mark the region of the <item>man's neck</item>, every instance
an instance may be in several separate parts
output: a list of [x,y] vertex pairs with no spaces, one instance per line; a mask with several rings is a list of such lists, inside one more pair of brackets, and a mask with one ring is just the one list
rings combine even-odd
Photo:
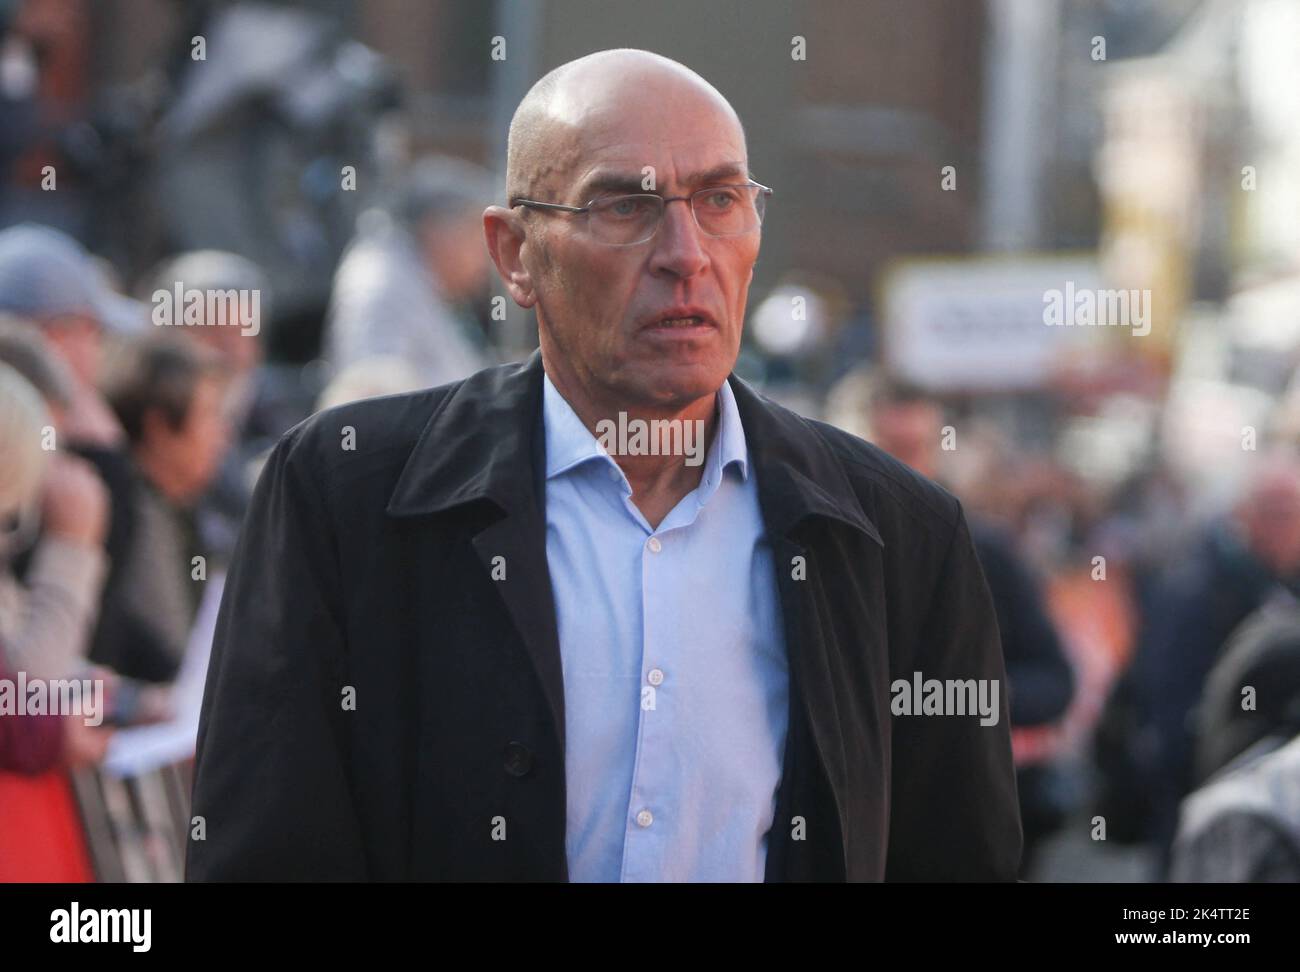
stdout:
[[[556,389],[595,438],[605,441],[610,455],[624,473],[633,491],[631,499],[654,530],[680,500],[699,485],[704,467],[702,457],[706,456],[716,434],[719,421],[716,391],[678,408],[656,408],[625,404],[597,402],[548,372]],[[624,450],[634,437],[623,432],[639,428],[633,423],[644,423],[640,428],[648,430],[677,428],[678,434],[669,441],[693,445],[692,456],[682,450]],[[680,424],[667,426],[650,424],[664,421]],[[644,441],[649,446],[651,433],[647,432]],[[693,464],[687,462],[697,456]]]
[[[612,456],[624,473],[633,491],[631,498],[653,529],[657,528],[670,511],[688,494],[699,486],[704,466],[702,462],[690,466],[684,454],[658,455],[616,455]],[[681,418],[682,422],[699,422],[693,427],[703,430],[698,443],[699,455],[706,455],[717,432],[718,416],[716,394],[704,402],[709,411],[705,418]]]

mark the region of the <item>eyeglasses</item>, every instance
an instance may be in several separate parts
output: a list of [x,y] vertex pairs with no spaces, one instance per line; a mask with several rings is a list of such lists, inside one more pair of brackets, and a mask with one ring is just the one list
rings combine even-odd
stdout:
[[646,242],[654,237],[661,225],[667,203],[687,200],[697,226],[706,235],[719,238],[742,236],[756,231],[760,228],[765,211],[767,197],[773,193],[772,189],[752,181],[742,185],[709,186],[687,196],[665,197],[654,194],[627,194],[596,199],[581,208],[521,198],[513,198],[509,205],[587,215],[589,230],[594,238],[607,245],[630,246]]

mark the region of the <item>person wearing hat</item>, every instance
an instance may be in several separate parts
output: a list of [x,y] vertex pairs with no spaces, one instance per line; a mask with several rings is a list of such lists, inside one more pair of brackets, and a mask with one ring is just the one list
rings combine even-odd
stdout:
[[[75,239],[50,227],[27,223],[0,230],[0,310],[36,334],[67,377],[58,396],[53,449],[60,457],[85,459],[108,493],[108,530],[99,540],[109,565],[100,605],[114,603],[121,576],[119,565],[126,560],[135,529],[130,498],[133,478],[124,430],[98,387],[108,338],[124,339],[147,328],[148,314],[144,305],[112,292],[92,258]],[[105,620],[101,609],[86,655],[93,660],[104,656]],[[32,565],[23,557],[14,562],[18,576],[25,578]]]
[[69,368],[75,381],[67,418],[67,435],[80,443],[105,448],[121,444],[121,430],[96,387],[105,347],[105,331],[123,335],[140,332],[147,321],[143,305],[113,292],[105,283],[102,272],[78,242],[58,230],[36,224],[23,224],[0,231],[0,310],[36,323],[45,341]]

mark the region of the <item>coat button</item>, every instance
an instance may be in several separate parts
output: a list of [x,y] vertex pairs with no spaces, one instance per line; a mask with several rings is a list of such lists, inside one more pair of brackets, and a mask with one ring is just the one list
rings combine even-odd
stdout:
[[516,741],[511,741],[504,749],[504,769],[510,775],[516,777],[524,777],[530,772],[533,762],[533,754],[526,745]]

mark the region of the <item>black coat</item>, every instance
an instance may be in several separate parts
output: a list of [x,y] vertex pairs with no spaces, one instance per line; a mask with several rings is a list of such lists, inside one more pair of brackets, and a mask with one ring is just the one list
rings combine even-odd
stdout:
[[[287,433],[267,461],[237,547],[219,615],[199,732],[192,812],[204,821],[187,854],[188,879],[566,880],[563,682],[545,545],[541,359],[537,352],[527,363],[491,368],[453,385],[346,405],[320,413]],[[733,374],[732,383],[758,482],[761,508],[773,549],[790,665],[790,728],[767,865],[767,880],[1015,879],[1021,846],[1002,659],[993,607],[958,500],[869,444],[766,401]],[[927,678],[997,679],[1001,687],[998,724],[982,727],[977,716],[893,716],[889,683],[919,670]],[[795,557],[805,557],[806,579],[795,579]]]

